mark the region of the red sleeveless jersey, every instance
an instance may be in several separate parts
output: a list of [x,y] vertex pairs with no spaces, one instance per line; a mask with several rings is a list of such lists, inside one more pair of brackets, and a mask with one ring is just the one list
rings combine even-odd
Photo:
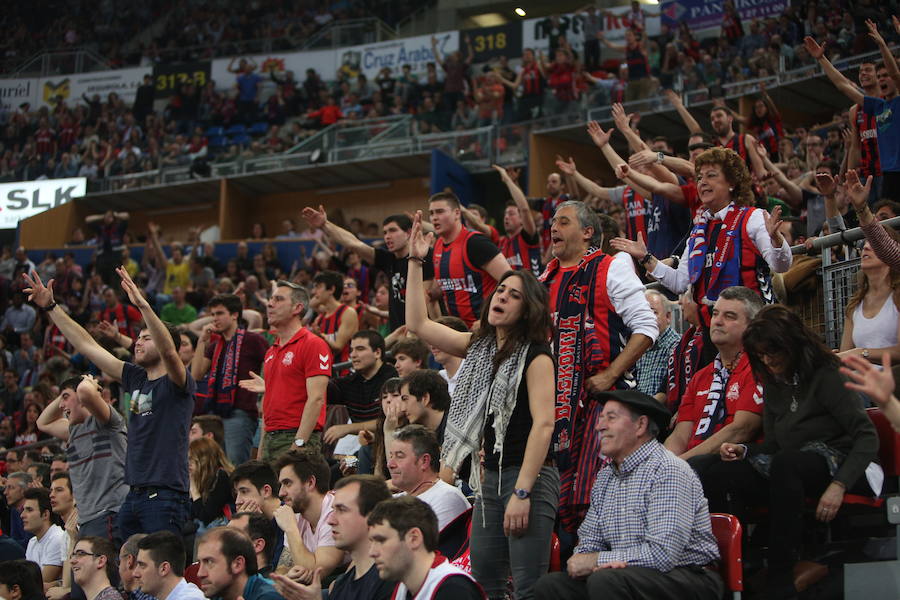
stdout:
[[472,263],[467,253],[467,242],[471,236],[480,234],[463,227],[460,233],[454,241],[447,245],[441,237],[436,241],[433,253],[433,262],[436,280],[441,288],[445,304],[449,314],[460,318],[470,327],[480,316],[484,299],[490,296],[496,286],[496,281],[486,272]]

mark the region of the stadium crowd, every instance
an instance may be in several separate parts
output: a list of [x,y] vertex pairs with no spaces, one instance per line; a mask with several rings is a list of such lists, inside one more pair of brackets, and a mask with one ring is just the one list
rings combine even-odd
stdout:
[[[408,65],[384,69],[370,80],[353,65],[344,65],[336,73],[263,71],[251,58],[231,62],[235,81],[185,82],[169,99],[163,111],[154,111],[155,86],[151,77],[145,80],[131,106],[116,94],[60,100],[50,107],[23,105],[0,116],[0,182],[80,176],[93,180],[213,161],[226,162],[284,152],[324,126],[398,114],[413,114],[417,134],[464,130],[495,123],[514,123],[572,110],[658,96],[661,90],[708,90],[710,97],[721,97],[723,84],[771,76],[777,71],[815,65],[816,60],[802,42],[806,34],[819,39],[832,61],[874,49],[865,27],[866,18],[887,24],[890,9],[867,2],[789,4],[781,16],[744,24],[732,7],[724,13],[721,36],[696,40],[686,25],[673,32],[663,25],[659,34],[649,38],[644,29],[646,13],[634,3],[624,44],[611,43],[603,35],[604,14],[590,7],[582,11],[583,31],[576,33],[554,16],[548,55],[525,49],[521,57],[502,57],[474,66],[471,41],[463,31],[459,51],[444,57],[437,49],[425,75],[412,74]],[[178,23],[142,51],[140,65],[170,64],[185,60],[210,58],[211,49],[227,49],[244,38],[286,39],[307,37],[316,26],[359,12],[359,4],[347,4],[339,9],[301,4],[293,13],[277,2],[255,2],[249,11],[228,11],[184,5],[170,11],[163,7],[143,12],[162,12]],[[62,17],[28,40],[37,43],[65,28],[78,28],[85,16]],[[6,16],[15,32],[10,48],[22,48],[18,40],[38,15],[14,12]],[[839,132],[847,117],[839,114],[816,131],[832,148],[840,146]],[[118,34],[114,46],[133,36],[131,29],[109,27]],[[143,14],[134,18],[116,18],[114,23],[143,24],[150,15]],[[790,136],[801,158],[805,151],[802,133]],[[378,8],[404,14],[396,2],[386,2]],[[890,43],[900,38],[893,29],[884,32]],[[241,131],[225,135],[231,126],[242,126]],[[140,183],[136,180],[120,184],[126,187]]]
[[[710,513],[733,513],[745,524],[766,522],[765,562],[747,560],[744,575],[757,574],[759,598],[790,598],[814,593],[830,573],[808,538],[811,529],[843,517],[844,498],[896,492],[878,465],[879,434],[864,407],[873,405],[900,432],[900,413],[891,365],[900,359],[900,237],[877,221],[900,214],[900,124],[896,121],[900,69],[876,23],[867,19],[864,32],[880,56],[861,65],[854,83],[831,64],[826,40],[806,35],[801,47],[848,99],[847,128],[823,135],[795,127],[790,136],[764,89],[747,116],[719,102],[701,125],[673,93],[668,98],[684,122],[688,153],[677,154],[667,138],[644,139],[620,103],[613,104],[614,129],[590,121],[587,132],[620,183],[608,188],[582,175],[574,161],[559,156],[542,198],[527,198],[515,169],[494,168],[508,192],[500,235],[486,211],[445,190],[412,214],[384,215],[380,241],[365,236],[379,225],[331,215],[324,206],[305,208],[271,237],[260,222],[248,232],[264,249],[252,257],[246,240],[224,265],[196,227],[186,240],[170,240],[153,222],[143,232],[129,229],[130,214],[112,211],[88,217],[71,241],[96,245],[92,263],[79,266],[71,253],[35,264],[21,247],[0,257],[1,446],[5,449],[3,501],[0,505],[0,595],[10,600],[223,598],[230,600],[333,598],[720,598],[725,588]],[[840,348],[829,348],[801,316],[804,302],[816,301],[816,259],[792,254],[791,247],[859,224],[868,241],[837,251],[860,259],[859,285],[848,303]],[[272,241],[306,240],[315,250],[287,268]],[[679,333],[671,315],[674,298],[690,327]],[[622,157],[609,141],[623,135],[630,153]],[[128,246],[146,240],[139,264]]]

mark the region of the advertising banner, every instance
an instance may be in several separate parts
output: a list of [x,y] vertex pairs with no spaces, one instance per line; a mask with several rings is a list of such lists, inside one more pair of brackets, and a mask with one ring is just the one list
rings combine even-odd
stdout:
[[[576,52],[582,52],[584,39],[583,16],[579,13],[568,13],[557,16],[559,20],[555,21],[549,17],[522,20],[522,47],[547,52],[550,36],[566,35],[568,41]],[[624,17],[630,10],[630,6],[621,6],[603,9],[610,14],[603,17],[603,32],[606,39],[615,43],[623,43],[625,31],[627,27]],[[660,34],[660,16],[646,16],[645,23],[647,35],[651,37]],[[646,13],[655,13],[657,7],[644,7]]]
[[86,177],[19,182],[0,184],[0,229],[15,229],[19,221],[63,204],[75,198],[86,195]]
[[144,75],[152,75],[151,67],[137,67],[134,68],[88,73],[55,76],[41,79],[39,95],[36,106],[47,106],[53,109],[59,101],[64,101],[70,106],[80,103],[84,103],[83,97],[92,98],[96,93],[104,102],[109,93],[116,93],[128,106],[133,102],[137,89],[142,83]]
[[38,97],[39,80],[35,78],[30,79],[12,79],[0,80],[0,110],[5,111],[13,111],[19,107],[22,103],[29,103],[33,110],[36,106]]
[[[678,26],[678,22],[686,22],[690,30],[699,30],[721,26],[723,11],[723,0],[663,0],[661,5],[662,13],[662,22],[667,24],[673,29]],[[755,19],[762,19],[770,17],[779,17],[785,9],[787,0],[735,0],[735,6],[744,24]]]
[[[362,71],[370,81],[385,67],[390,67],[396,76],[403,64],[410,64],[412,73],[421,75],[425,73],[427,63],[435,61],[431,43],[432,35],[425,35],[410,38],[406,38],[351,47],[337,51],[339,59],[338,67],[350,71]],[[437,42],[437,47],[442,59],[459,48],[459,31],[433,34]]]
[[155,99],[167,98],[175,94],[179,87],[186,83],[191,83],[200,88],[205,87],[210,78],[212,64],[208,61],[162,65],[156,65],[153,70],[153,77],[155,89]]

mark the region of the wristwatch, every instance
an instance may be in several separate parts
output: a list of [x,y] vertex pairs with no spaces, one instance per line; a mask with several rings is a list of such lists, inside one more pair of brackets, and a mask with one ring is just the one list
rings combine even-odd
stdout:
[[305,445],[305,440],[301,438],[298,438],[294,440],[294,445],[299,448],[304,447]]
[[659,164],[663,163],[665,159],[665,153],[660,151],[661,152],[657,152],[657,157],[656,162]]
[[527,490],[518,488],[514,490],[514,495],[520,499],[524,500],[529,498],[531,494],[531,492]]
[[652,254],[648,252],[647,254],[638,261],[640,265],[646,266],[648,262],[649,263],[652,258],[654,258]]
[[868,359],[870,355],[869,349],[867,348],[863,348],[861,352],[861,356],[864,358]]

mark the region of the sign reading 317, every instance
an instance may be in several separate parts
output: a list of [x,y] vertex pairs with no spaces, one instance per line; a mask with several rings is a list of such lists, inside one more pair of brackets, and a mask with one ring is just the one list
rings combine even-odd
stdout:
[[199,88],[205,87],[210,78],[211,63],[207,61],[164,65],[158,65],[154,67],[153,74],[156,99],[169,97],[177,93],[183,84],[192,84]]

